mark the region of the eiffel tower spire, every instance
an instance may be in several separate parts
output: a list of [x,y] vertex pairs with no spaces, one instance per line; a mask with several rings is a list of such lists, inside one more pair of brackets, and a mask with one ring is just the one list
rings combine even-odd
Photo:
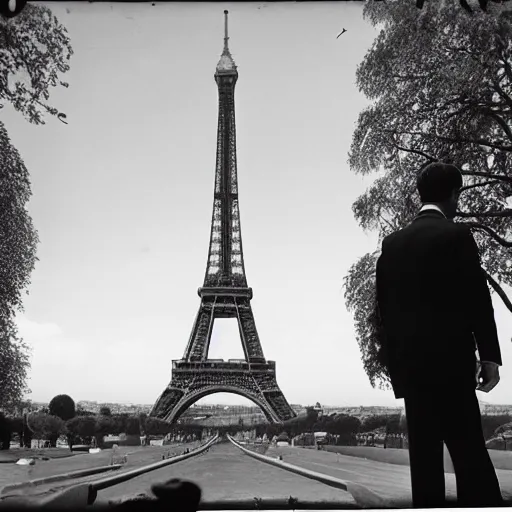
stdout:
[[222,53],[229,53],[228,44],[229,37],[228,34],[228,11],[226,10],[224,11],[225,19],[225,27],[224,46],[224,52]]
[[218,87],[219,106],[218,115],[217,148],[214,198],[211,233],[208,260],[204,282],[203,289],[214,287],[234,287],[247,289],[246,293],[250,294],[247,284],[243,258],[240,222],[237,176],[236,136],[234,91],[238,76],[237,68],[230,53],[228,45],[228,11],[224,11],[225,20],[224,41],[224,48],[214,76]]
[[217,72],[223,73],[224,72],[236,72],[237,68],[231,55],[229,50],[228,43],[229,39],[228,32],[228,12],[226,9],[224,12],[225,27],[224,34],[224,46],[222,55],[217,66]]

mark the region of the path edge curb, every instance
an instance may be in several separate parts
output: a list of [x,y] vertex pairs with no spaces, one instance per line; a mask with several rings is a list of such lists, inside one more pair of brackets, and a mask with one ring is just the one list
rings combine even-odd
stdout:
[[26,487],[34,487],[48,483],[55,482],[97,474],[112,470],[118,470],[124,466],[120,464],[111,465],[85,469],[46,477],[8,485],[0,489],[0,496],[4,496],[7,492],[22,489]]
[[345,491],[351,494],[357,505],[363,508],[390,508],[390,503],[380,496],[363,485],[354,482],[342,480],[328,475],[316,472],[275,459],[252,451],[238,444],[231,436],[226,435],[230,442],[251,457],[282,469],[320,482],[325,484]]

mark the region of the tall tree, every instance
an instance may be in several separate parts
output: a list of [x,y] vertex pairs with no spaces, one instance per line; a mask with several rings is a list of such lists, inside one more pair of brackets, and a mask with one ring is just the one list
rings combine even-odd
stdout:
[[158,418],[148,417],[145,424],[146,432],[147,435],[166,435],[171,432],[172,432],[174,428],[172,424]]
[[49,413],[62,419],[62,420],[66,421],[72,418],[76,415],[75,404],[72,398],[68,395],[63,394],[55,396],[50,402],[49,405]]
[[[21,400],[26,389],[26,380],[29,362],[27,347],[19,337],[14,322],[15,311],[23,311],[22,293],[30,285],[30,275],[35,265],[38,236],[26,207],[31,195],[29,174],[20,155],[9,139],[4,123],[0,122],[0,232],[0,387],[0,408],[8,409]],[[66,116],[48,103],[51,89],[59,85],[68,87],[67,83],[60,81],[59,76],[70,68],[68,62],[73,52],[65,29],[47,7],[30,3],[18,16],[10,19],[0,16],[0,109],[8,102],[32,124],[44,124],[44,113],[65,122]]]
[[79,437],[82,441],[88,443],[92,437],[96,435],[97,419],[95,416],[89,415],[91,416],[76,416],[66,422],[66,425],[68,433],[68,441],[71,450],[73,442]]
[[106,406],[101,406],[100,409],[99,414],[105,416],[112,416],[112,413],[110,407]]
[[99,415],[96,419],[96,430],[95,434],[97,447],[103,448],[104,443],[104,437],[113,433],[116,429],[116,422],[112,416],[105,416]]
[[64,422],[61,418],[44,413],[39,412],[29,415],[27,423],[30,430],[36,436],[38,440],[50,440],[54,438],[57,439],[59,435],[66,433],[66,427]]
[[145,435],[147,434],[146,429],[146,422],[148,418],[147,414],[145,413],[140,413],[139,416],[140,427],[141,431],[141,435]]
[[135,435],[139,436],[140,434],[140,418],[136,415],[132,415],[134,416],[129,416],[126,423],[126,429],[125,433],[128,435]]
[[[491,287],[512,313],[512,304],[503,287],[512,285],[512,60],[512,6],[490,3],[486,12],[465,13],[452,2],[427,2],[420,12],[409,0],[397,0],[390,2],[369,1],[364,7],[364,17],[382,29],[357,70],[357,86],[373,103],[360,114],[348,158],[352,171],[364,175],[376,173],[376,180],[352,206],[355,217],[363,229],[379,230],[379,244],[384,236],[407,225],[417,213],[420,203],[416,190],[416,176],[422,166],[436,160],[451,162],[461,167],[465,180],[456,221],[468,223],[480,248],[482,264]],[[354,314],[356,333],[365,370],[372,384],[389,387],[388,375],[379,357],[380,326],[375,301],[375,267],[379,254],[378,250],[360,258],[350,269],[345,279],[345,304]]]

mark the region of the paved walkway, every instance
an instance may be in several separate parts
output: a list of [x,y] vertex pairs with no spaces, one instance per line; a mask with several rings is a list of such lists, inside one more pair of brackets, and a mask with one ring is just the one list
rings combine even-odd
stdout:
[[223,443],[212,446],[208,453],[140,476],[121,484],[99,492],[97,500],[98,504],[144,494],[152,497],[150,489],[152,484],[166,481],[172,478],[179,478],[193,481],[199,485],[202,491],[203,499],[208,500],[270,498],[288,498],[292,496],[301,500],[345,501],[349,505],[354,505],[354,500],[350,494],[258,461],[246,455],[230,443]]

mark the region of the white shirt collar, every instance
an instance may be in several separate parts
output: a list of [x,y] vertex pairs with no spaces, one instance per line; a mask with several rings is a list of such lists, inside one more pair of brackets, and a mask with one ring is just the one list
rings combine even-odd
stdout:
[[433,204],[426,204],[421,207],[420,212],[427,210],[435,210],[439,212],[446,218],[446,216],[438,206]]

